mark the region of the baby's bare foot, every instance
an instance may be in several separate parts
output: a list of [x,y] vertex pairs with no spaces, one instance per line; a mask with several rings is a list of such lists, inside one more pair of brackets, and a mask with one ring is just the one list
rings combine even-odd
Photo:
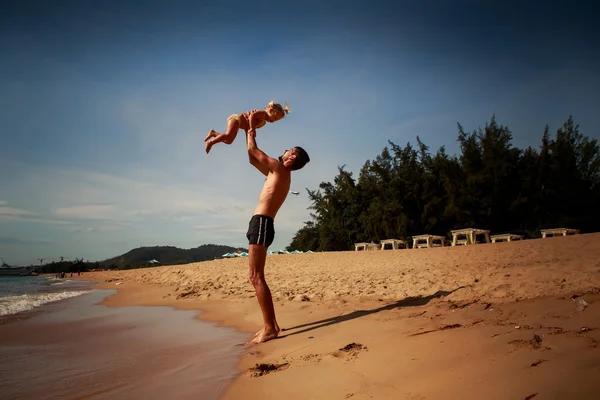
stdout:
[[205,148],[207,154],[209,153],[213,145],[213,143],[211,143],[210,141],[206,143]]
[[211,129],[207,135],[204,140],[205,142],[209,140],[211,138],[217,136],[217,132],[216,131]]

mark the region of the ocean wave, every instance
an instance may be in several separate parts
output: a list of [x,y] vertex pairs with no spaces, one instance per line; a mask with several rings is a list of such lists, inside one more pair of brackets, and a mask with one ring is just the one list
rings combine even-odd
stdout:
[[0,300],[0,316],[10,315],[34,309],[44,304],[78,296],[88,293],[88,291],[65,291],[67,292],[45,293],[40,293],[1,297]]
[[59,285],[63,285],[64,284],[73,282],[73,281],[66,279],[68,280],[62,280],[55,282],[50,283],[51,286]]

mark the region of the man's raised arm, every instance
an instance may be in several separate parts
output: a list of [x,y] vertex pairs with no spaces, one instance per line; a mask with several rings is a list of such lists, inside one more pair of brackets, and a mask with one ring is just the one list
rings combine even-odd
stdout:
[[248,152],[249,160],[251,164],[256,168],[263,174],[267,176],[269,172],[268,166],[261,164],[254,154],[254,148],[262,153],[257,147],[254,136],[250,134],[246,134],[246,140]]
[[247,137],[247,145],[250,162],[265,175],[268,175],[268,173],[276,170],[279,166],[279,161],[273,158],[268,156],[257,147],[256,142],[254,135],[248,134]]

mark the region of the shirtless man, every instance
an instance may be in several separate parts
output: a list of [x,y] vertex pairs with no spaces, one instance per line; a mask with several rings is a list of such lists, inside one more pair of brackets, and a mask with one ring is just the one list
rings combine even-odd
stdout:
[[310,159],[305,150],[300,147],[295,147],[286,151],[277,159],[269,157],[257,147],[254,134],[250,133],[246,135],[249,159],[250,163],[266,176],[265,182],[259,198],[259,202],[250,221],[247,236],[249,243],[249,281],[254,286],[263,317],[264,327],[247,344],[264,342],[276,338],[280,330],[275,317],[275,313],[271,293],[264,277],[264,271],[267,249],[273,241],[275,233],[274,228],[274,219],[278,211],[285,200],[289,191],[291,182],[291,171],[301,169]]

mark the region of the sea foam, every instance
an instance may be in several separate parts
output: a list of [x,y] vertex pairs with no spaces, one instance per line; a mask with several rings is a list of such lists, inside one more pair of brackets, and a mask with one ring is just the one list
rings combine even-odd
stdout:
[[10,315],[34,309],[44,304],[78,296],[88,293],[88,291],[64,291],[66,292],[44,293],[38,293],[19,295],[14,296],[0,297],[0,316]]

